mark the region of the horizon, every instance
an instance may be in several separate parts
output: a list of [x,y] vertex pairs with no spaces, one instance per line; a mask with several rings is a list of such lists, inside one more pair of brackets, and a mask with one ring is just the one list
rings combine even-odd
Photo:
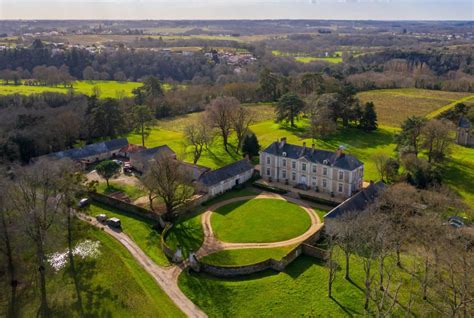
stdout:
[[0,20],[175,20],[277,20],[317,20],[372,21],[472,21],[474,17],[474,6],[473,1],[467,0],[450,1],[446,0],[357,0],[352,0],[343,2],[328,0],[243,0],[239,1],[193,0],[174,1],[164,0],[93,0],[82,2],[75,0],[2,0],[0,4]]

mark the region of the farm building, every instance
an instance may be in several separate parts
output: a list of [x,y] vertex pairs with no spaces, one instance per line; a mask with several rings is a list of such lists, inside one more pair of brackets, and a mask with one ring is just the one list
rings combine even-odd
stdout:
[[461,117],[459,121],[456,136],[456,143],[460,145],[471,147],[474,146],[474,130],[471,123],[467,118],[463,117]]
[[128,141],[127,138],[122,138],[91,144],[80,148],[76,148],[49,154],[41,157],[47,158],[58,159],[69,158],[73,160],[77,161],[83,164],[90,164],[98,161],[115,157],[120,155],[120,150],[128,145]]
[[160,156],[170,156],[176,158],[176,153],[170,148],[166,145],[156,147],[129,153],[130,162],[131,166],[138,170],[143,172],[146,168],[150,161],[154,160]]
[[243,159],[234,163],[230,164],[219,169],[204,173],[198,180],[198,189],[206,192],[212,197],[231,189],[235,186],[243,183],[249,180],[252,176],[254,171],[254,167],[247,159]]

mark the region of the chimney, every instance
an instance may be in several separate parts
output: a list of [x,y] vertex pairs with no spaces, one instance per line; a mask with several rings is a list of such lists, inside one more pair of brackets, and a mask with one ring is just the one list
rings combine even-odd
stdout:
[[303,142],[303,147],[306,148],[306,142]]
[[287,138],[286,137],[282,137],[280,141],[280,148],[283,148],[286,143]]
[[244,158],[246,159],[244,160],[250,161],[250,157],[248,153],[246,154],[245,154]]
[[341,157],[344,153],[344,146],[339,146],[336,152],[337,156],[337,158]]

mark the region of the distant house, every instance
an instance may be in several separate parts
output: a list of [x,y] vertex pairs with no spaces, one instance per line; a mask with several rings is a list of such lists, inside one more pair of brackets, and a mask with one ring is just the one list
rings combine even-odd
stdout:
[[131,166],[138,170],[143,172],[146,168],[149,163],[160,156],[170,156],[176,159],[176,153],[170,148],[166,145],[162,145],[157,147],[145,149],[143,150],[130,153],[129,157]]
[[338,151],[331,151],[316,149],[314,144],[308,148],[304,142],[302,146],[285,143],[287,138],[281,138],[281,140],[273,143],[260,153],[261,174],[263,178],[269,181],[283,182],[306,190],[310,189],[324,193],[332,194],[345,198],[349,197],[362,188],[362,184],[364,169],[364,164],[355,157],[351,155],[344,153],[344,147],[339,147]]
[[113,140],[90,144],[80,148],[76,148],[58,152],[49,154],[41,157],[57,159],[68,158],[79,162],[83,164],[90,164],[102,160],[118,156],[121,149],[128,145],[128,141],[127,138],[121,138],[117,139],[113,139]]
[[467,118],[463,117],[461,117],[458,123],[458,126],[456,136],[456,143],[460,145],[471,147],[473,147],[474,145],[474,130],[471,123]]
[[244,159],[225,166],[219,169],[210,171],[203,174],[199,179],[197,183],[198,185],[198,190],[206,192],[212,197],[231,189],[235,186],[243,183],[249,180],[252,176],[254,171],[254,166],[246,159]]
[[350,198],[346,200],[333,209],[324,216],[325,220],[338,217],[351,212],[358,212],[362,211],[371,203],[375,200],[378,195],[382,192],[386,185],[380,181],[376,183],[371,183],[368,187],[362,190]]

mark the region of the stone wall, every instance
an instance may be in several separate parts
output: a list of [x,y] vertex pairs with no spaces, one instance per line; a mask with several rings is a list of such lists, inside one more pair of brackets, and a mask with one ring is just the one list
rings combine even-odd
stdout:
[[159,217],[153,213],[149,210],[133,204],[128,203],[124,201],[119,200],[106,195],[94,192],[90,192],[89,196],[92,200],[112,207],[125,212],[154,221],[159,221]]
[[327,255],[327,252],[324,250],[320,248],[304,243],[300,246],[302,246],[302,250],[303,254],[322,260],[325,260]]
[[223,266],[213,265],[201,262],[200,263],[200,271],[217,277],[233,277],[251,274],[264,271],[268,269],[272,268],[272,259],[269,259],[262,262],[254,264],[241,266]]

